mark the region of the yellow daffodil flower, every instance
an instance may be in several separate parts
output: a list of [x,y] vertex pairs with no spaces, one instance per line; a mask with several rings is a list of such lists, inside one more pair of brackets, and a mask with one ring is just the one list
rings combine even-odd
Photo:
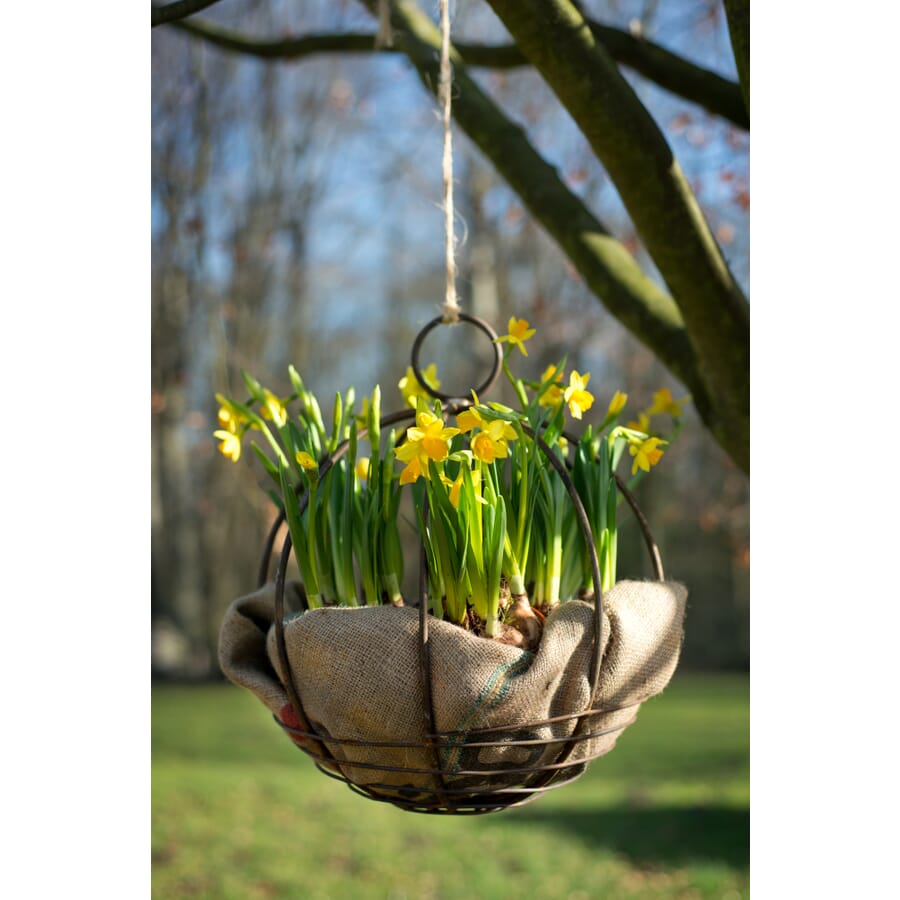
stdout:
[[650,418],[644,411],[639,414],[638,420],[627,423],[626,427],[632,430],[651,435]]
[[463,481],[463,476],[461,472],[450,487],[449,499],[454,509],[458,509],[461,489]]
[[607,416],[611,417],[619,414],[625,406],[627,402],[627,394],[619,391],[616,391],[609,404],[607,412]]
[[282,401],[268,389],[264,389],[264,400],[261,411],[263,418],[273,421],[279,428],[284,426],[288,420],[287,411]]
[[646,412],[650,416],[665,413],[669,414],[674,418],[681,418],[681,406],[690,398],[686,396],[677,401],[673,400],[671,392],[668,388],[664,388],[653,393],[653,403]]
[[216,393],[215,396],[220,405],[218,412],[218,422],[223,428],[227,429],[233,433],[237,433],[237,427],[246,423],[246,417],[240,412],[236,408],[233,403],[220,393]]
[[449,456],[449,439],[460,433],[458,428],[447,428],[442,419],[424,410],[417,415],[417,426],[407,429],[405,443],[396,448],[394,452],[398,459],[408,464],[401,474],[400,484],[412,483],[428,471],[428,459],[439,463]]
[[422,453],[430,459],[437,462],[444,460],[449,454],[449,440],[460,432],[458,428],[450,428],[446,427],[443,419],[428,412],[419,412],[416,418],[417,427],[407,428],[407,441],[421,444]]
[[[417,404],[416,397],[430,398],[429,394],[418,380],[411,366],[408,366],[405,374],[398,383],[405,403],[414,408]],[[432,363],[422,373],[428,386],[435,390],[440,388],[441,382],[437,377],[436,364]]]
[[476,408],[480,403],[479,397],[473,389],[471,393],[473,400],[474,406],[467,409],[457,415],[457,423],[460,433],[467,433],[471,431],[475,428],[480,428],[484,427],[484,420]]
[[296,460],[301,467],[308,472],[315,470],[318,470],[318,464],[314,458],[306,451],[298,451],[296,454]]
[[423,451],[420,442],[408,440],[394,450],[395,454],[400,461],[407,463],[400,475],[400,485],[413,483],[420,477],[428,473],[428,457]]
[[564,393],[564,400],[568,405],[572,417],[581,420],[584,412],[591,408],[595,397],[585,389],[590,379],[590,372],[582,376],[574,370],[570,375],[569,384]]
[[370,459],[367,457],[360,457],[356,463],[355,472],[357,476],[360,480],[366,480],[368,477],[370,465]]
[[494,420],[482,425],[482,430],[472,438],[471,449],[476,458],[486,463],[491,463],[497,458],[504,458],[508,456],[508,446],[507,441],[515,439],[517,434],[514,428],[507,422],[500,420]]
[[526,357],[527,351],[523,343],[529,339],[536,333],[535,329],[530,329],[529,324],[527,320],[510,317],[508,324],[508,334],[499,337],[494,341],[497,343],[509,342],[512,346],[517,346]]
[[558,408],[563,401],[564,392],[562,387],[558,386],[564,381],[564,374],[553,365],[549,365],[545,370],[541,378],[541,384],[552,378],[552,382],[544,391],[539,400],[539,406]]
[[[442,473],[440,478],[444,484],[449,490],[449,499],[455,510],[459,507],[460,494],[464,476],[464,470],[461,469],[456,479],[452,481]],[[488,505],[487,501],[481,494],[480,486],[481,484],[481,471],[477,470],[470,470],[475,490],[475,495],[477,502],[483,505]]]
[[219,449],[222,454],[235,462],[239,460],[241,453],[241,443],[236,424],[232,427],[233,422],[229,422],[229,429],[216,430],[213,435],[220,440]]
[[471,408],[464,411],[457,416],[457,423],[460,433],[467,433],[471,431],[475,428],[484,428],[484,421],[479,412],[475,408]]
[[461,488],[463,474],[461,469],[460,472],[455,481],[452,480],[442,472],[440,474],[440,479],[444,486],[450,490],[450,501],[454,508],[458,509],[459,495],[459,489],[455,487],[458,484]]
[[655,437],[650,437],[642,441],[630,442],[629,451],[634,458],[632,469],[632,474],[636,474],[639,468],[647,473],[650,468],[658,463],[664,451],[660,447],[668,443]]

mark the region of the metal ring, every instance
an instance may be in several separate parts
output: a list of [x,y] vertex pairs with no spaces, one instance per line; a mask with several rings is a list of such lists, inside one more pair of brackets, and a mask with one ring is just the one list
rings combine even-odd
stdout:
[[[444,323],[443,317],[437,317],[424,326],[417,336],[413,344],[411,358],[411,365],[418,382],[429,395],[443,401],[448,401],[467,396],[459,394],[452,395],[441,392],[427,384],[419,365],[419,355],[422,343],[427,335],[435,328]],[[479,396],[491,388],[499,375],[502,365],[502,351],[500,345],[496,343],[498,335],[488,323],[477,317],[459,312],[459,321],[471,324],[488,336],[495,351],[493,367],[487,379],[479,386],[473,389]]]

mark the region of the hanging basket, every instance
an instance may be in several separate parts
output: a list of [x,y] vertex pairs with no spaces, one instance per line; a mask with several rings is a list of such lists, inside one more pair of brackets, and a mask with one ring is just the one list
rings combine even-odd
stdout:
[[[313,759],[321,772],[344,782],[364,796],[413,812],[476,815],[522,805],[581,776],[590,761],[612,750],[621,732],[635,721],[641,703],[664,689],[676,668],[681,647],[687,590],[680,584],[665,581],[659,551],[635,499],[617,475],[618,486],[636,516],[652,559],[656,581],[621,581],[603,595],[588,519],[566,469],[537,435],[531,433],[564,482],[575,509],[591,559],[594,587],[592,598],[561,603],[547,616],[538,650],[531,652],[478,636],[428,614],[426,564],[421,554],[419,607],[377,606],[307,609],[302,585],[285,580],[291,537],[285,538],[274,582],[269,582],[269,567],[280,520],[271,529],[263,555],[258,591],[236,600],[227,611],[220,633],[219,662],[226,677],[257,695],[294,743]],[[429,390],[442,401],[445,414],[454,414],[470,404]],[[412,367],[421,381],[417,352],[426,333],[442,321],[436,318],[416,339]],[[322,462],[322,475],[346,451],[346,445]],[[413,416],[406,411],[383,418],[386,427]],[[482,321],[461,313],[460,317],[493,335]],[[499,357],[494,373],[477,391],[488,389],[499,369]]]

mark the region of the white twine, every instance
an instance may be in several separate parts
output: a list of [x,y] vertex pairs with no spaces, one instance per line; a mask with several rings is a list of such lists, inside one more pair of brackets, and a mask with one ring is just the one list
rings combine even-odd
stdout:
[[443,150],[442,163],[443,185],[443,201],[445,229],[446,283],[444,304],[442,311],[442,322],[451,324],[459,321],[460,306],[457,297],[455,281],[456,276],[453,187],[453,167],[451,121],[451,103],[452,73],[450,63],[450,29],[449,0],[440,0],[441,46],[439,92],[439,102],[441,106],[443,130]]

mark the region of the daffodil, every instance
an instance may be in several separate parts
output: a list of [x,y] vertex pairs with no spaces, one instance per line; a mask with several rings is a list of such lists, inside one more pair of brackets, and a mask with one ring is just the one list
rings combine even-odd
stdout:
[[449,442],[451,438],[460,433],[458,428],[447,428],[442,419],[426,411],[420,411],[416,419],[417,425],[407,429],[405,442],[394,450],[396,457],[407,464],[400,477],[400,485],[414,482],[427,472],[429,459],[439,463],[449,456]]
[[663,413],[667,413],[674,418],[681,418],[681,405],[690,398],[685,397],[677,401],[673,400],[671,392],[668,388],[664,388],[654,392],[653,399],[653,403],[646,412],[650,416]]
[[467,433],[476,428],[483,428],[485,421],[479,412],[476,407],[481,404],[478,396],[474,389],[471,392],[474,405],[465,410],[457,415],[457,423],[460,433]]
[[358,459],[355,468],[355,473],[360,480],[366,480],[368,477],[370,466],[370,459],[367,457],[362,457]]
[[314,458],[306,451],[298,451],[296,454],[296,461],[303,469],[309,472],[318,470],[318,464]]
[[218,412],[218,422],[223,428],[227,429],[233,433],[237,433],[237,426],[245,424],[247,420],[246,416],[229,400],[220,393],[216,393],[215,396],[220,405]]
[[241,453],[241,443],[240,436],[237,432],[237,424],[231,420],[227,429],[222,429],[214,431],[214,436],[220,440],[219,449],[222,454],[235,462],[239,460]]
[[421,453],[421,449],[418,444],[408,441],[395,449],[395,454],[400,461],[407,463],[400,475],[399,482],[401,486],[407,484],[413,483],[427,471],[428,458]]
[[[444,484],[449,490],[449,499],[454,509],[458,509],[459,505],[460,495],[464,477],[465,469],[461,469],[455,480],[452,481],[442,473],[440,478]],[[475,491],[475,498],[477,502],[483,505],[488,505],[487,501],[481,494],[480,486],[481,484],[481,472],[476,469],[470,471]]]
[[627,394],[619,391],[616,391],[608,406],[607,415],[609,417],[613,417],[619,414],[625,406],[627,402]]
[[650,418],[646,412],[640,412],[638,418],[638,420],[627,423],[626,428],[649,435],[651,434]]
[[457,417],[457,423],[460,433],[467,433],[476,428],[480,428],[484,427],[484,420],[476,408],[470,408],[460,413]]
[[517,436],[516,430],[508,423],[502,420],[495,420],[483,424],[480,431],[471,439],[471,449],[476,458],[486,463],[491,463],[497,458],[504,458],[508,456],[508,440],[514,440]]
[[664,451],[660,447],[668,443],[655,437],[650,437],[644,440],[629,442],[629,452],[634,458],[632,469],[632,474],[636,474],[639,468],[647,473],[650,468],[658,463]]
[[570,375],[569,384],[564,393],[564,402],[568,404],[572,417],[581,420],[584,412],[591,408],[595,397],[585,389],[591,376],[589,372],[583,376],[574,370]]
[[551,384],[544,390],[539,399],[539,405],[547,407],[558,408],[563,401],[564,391],[559,385],[563,382],[564,376],[563,372],[557,370],[556,365],[549,365],[545,370],[541,377],[542,384],[552,379]]
[[287,411],[281,399],[269,390],[263,389],[264,400],[262,406],[262,414],[263,418],[273,421],[279,428],[284,426],[287,421]]
[[424,475],[421,461],[419,457],[414,457],[408,464],[401,473],[399,481],[401,486],[413,483],[420,477]]
[[508,333],[495,339],[496,343],[508,342],[513,346],[517,346],[526,357],[528,352],[525,347],[524,342],[529,339],[536,333],[534,329],[529,329],[529,321],[511,316],[508,323]]
[[[431,397],[418,380],[412,366],[408,366],[405,374],[398,383],[405,403],[415,409],[417,402],[416,397]],[[428,386],[434,390],[439,390],[441,382],[437,377],[436,364],[433,363],[426,367],[422,373]]]
[[437,462],[444,460],[449,454],[449,440],[461,431],[457,428],[450,428],[446,427],[443,419],[427,411],[418,412],[416,419],[417,427],[407,428],[407,441],[409,442],[421,444],[422,451],[427,458]]

